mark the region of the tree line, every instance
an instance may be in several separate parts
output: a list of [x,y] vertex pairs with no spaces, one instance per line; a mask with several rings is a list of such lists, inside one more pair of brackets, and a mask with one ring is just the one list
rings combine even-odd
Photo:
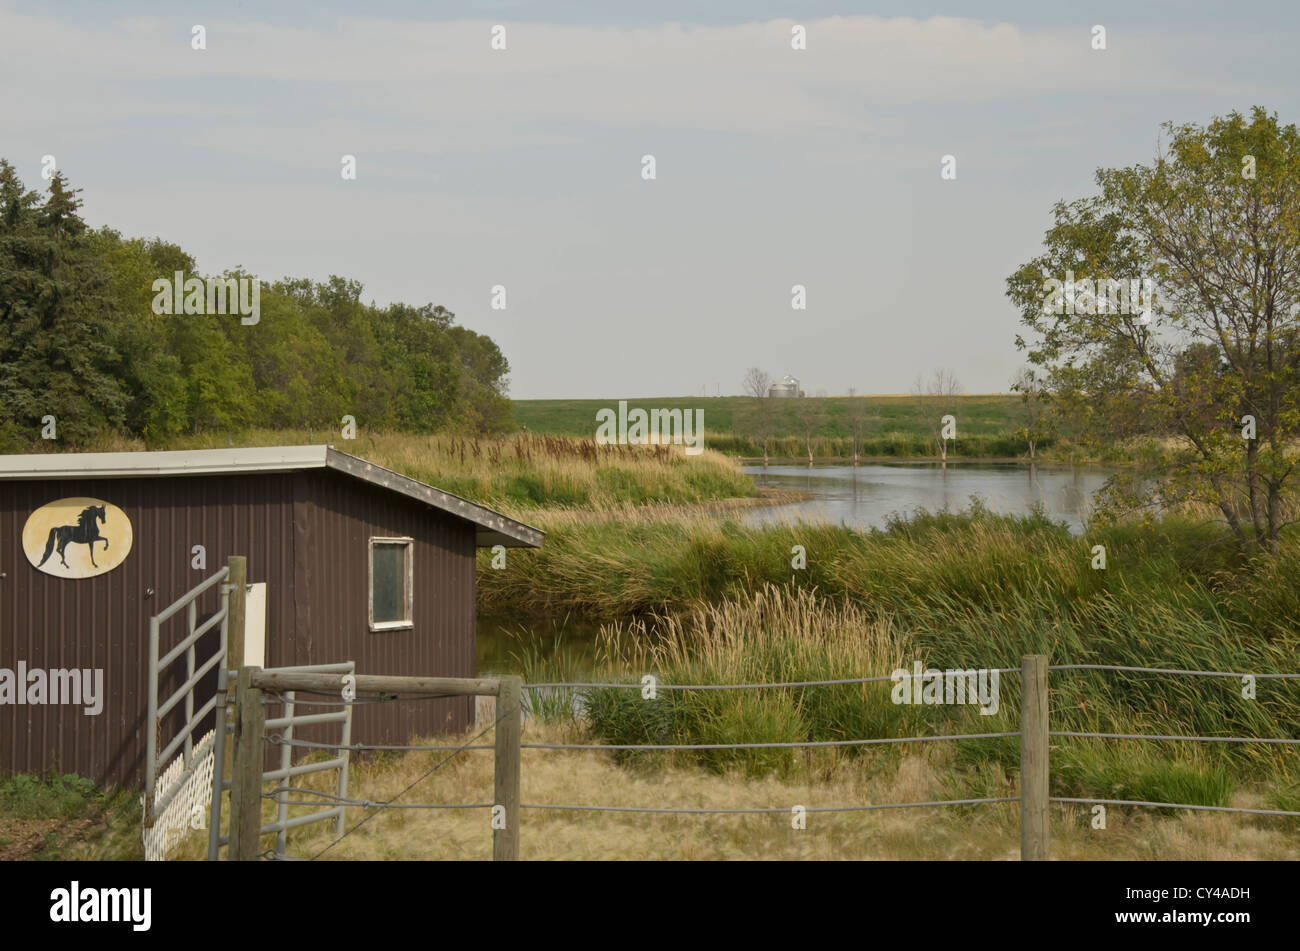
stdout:
[[[368,429],[489,433],[511,426],[507,389],[508,362],[492,339],[457,325],[453,313],[438,305],[363,304],[361,284],[335,275],[324,282],[292,277],[260,285],[259,318],[251,324],[236,315],[155,313],[156,280],[200,276],[194,257],[162,238],[128,238],[108,227],[90,229],[78,214],[82,201],[61,173],[54,174],[44,195],[25,187],[9,163],[0,158],[0,451],[13,452],[36,445],[49,417],[54,417],[58,446],[76,449],[99,437],[118,432],[158,445],[177,435],[251,428],[330,427],[349,414]],[[220,276],[235,280],[252,277],[237,268]]]

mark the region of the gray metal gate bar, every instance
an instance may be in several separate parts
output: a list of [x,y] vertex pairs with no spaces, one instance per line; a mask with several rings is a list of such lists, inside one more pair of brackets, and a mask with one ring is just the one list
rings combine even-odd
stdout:
[[[294,691],[284,691],[284,716],[265,719],[264,730],[281,730],[285,739],[292,740],[295,727],[333,723],[340,723],[342,728],[341,755],[328,760],[292,765],[292,744],[282,744],[279,769],[261,771],[261,782],[287,780],[297,776],[330,770],[338,770],[335,794],[339,799],[346,799],[350,752],[346,749],[351,743],[352,706],[340,698],[338,702],[344,709],[329,713],[297,714]],[[336,818],[336,835],[342,835],[346,822],[346,806],[339,805],[305,815],[292,817],[288,815],[289,804],[282,799],[277,804],[276,821],[261,826],[258,835],[276,833],[276,853],[283,856],[287,843],[286,831],[317,821]],[[216,771],[213,778],[213,791],[209,837],[208,860],[218,860],[220,848],[229,844],[229,835],[220,834],[221,795],[232,788],[232,781],[224,778]],[[355,674],[355,662],[267,669],[275,674]],[[224,756],[225,735],[233,732],[233,723],[227,722],[218,734],[217,753],[219,758]],[[223,669],[220,674],[223,687],[231,683],[232,672]]]
[[[216,697],[194,710],[193,688],[225,657],[229,608],[228,592],[222,588],[218,612],[197,627],[197,599],[229,576],[229,567],[223,567],[149,620],[149,687],[146,726],[146,765],[143,826],[149,829],[193,773],[197,763],[193,755],[192,734],[204,717],[216,707]],[[160,657],[160,625],[184,608],[187,615],[187,635],[179,644]],[[175,753],[183,745],[185,754],[182,778],[161,796],[157,797],[156,785],[161,764]],[[160,703],[158,685],[162,671],[183,654],[187,657],[187,678],[180,687]],[[185,723],[180,732],[159,751],[162,740],[162,719],[183,699],[185,703]],[[219,652],[196,667],[195,646],[200,638],[219,624],[220,628]]]

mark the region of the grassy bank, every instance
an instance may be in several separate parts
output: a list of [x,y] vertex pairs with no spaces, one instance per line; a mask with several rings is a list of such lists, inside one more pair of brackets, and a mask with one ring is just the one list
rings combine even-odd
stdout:
[[[481,439],[359,431],[355,439],[344,439],[335,431],[305,430],[249,430],[234,434],[206,434],[175,438],[153,446],[136,439],[107,438],[88,446],[86,451],[188,450],[251,446],[333,444],[336,448],[473,501],[519,514],[541,507],[599,509],[630,505],[682,505],[756,496],[753,481],[736,469],[734,462],[713,450],[687,457],[680,446],[598,445],[591,439],[521,434],[494,439]],[[58,451],[47,442],[33,448],[38,451]]]

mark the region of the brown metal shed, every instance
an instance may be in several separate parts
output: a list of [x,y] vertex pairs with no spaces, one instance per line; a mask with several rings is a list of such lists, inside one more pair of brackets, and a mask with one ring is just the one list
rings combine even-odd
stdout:
[[[232,555],[247,556],[249,583],[266,583],[265,667],[356,661],[358,673],[452,676],[475,676],[475,549],[480,546],[540,547],[544,533],[475,504],[325,445],[221,450],[0,456],[0,773],[58,771],[141,788],[148,698],[148,619],[212,574]],[[412,736],[465,729],[474,721],[471,697],[395,705],[370,705],[354,719],[353,740],[359,743],[402,743]],[[91,715],[86,704],[18,702],[13,691],[20,665],[30,671],[103,670],[102,711]],[[374,541],[408,572],[409,616],[372,623],[371,548]],[[88,516],[108,543],[79,541],[70,513],[84,502],[103,502],[113,517]],[[91,577],[74,577],[89,552],[99,563]],[[125,548],[126,517],[133,538],[126,558],[107,570]],[[215,613],[219,598],[214,588],[201,608]]]

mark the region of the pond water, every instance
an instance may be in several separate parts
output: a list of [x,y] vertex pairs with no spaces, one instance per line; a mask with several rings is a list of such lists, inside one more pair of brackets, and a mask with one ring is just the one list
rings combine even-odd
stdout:
[[1039,504],[1050,519],[1067,523],[1074,534],[1080,534],[1094,494],[1116,470],[1099,467],[1031,467],[1014,464],[948,463],[947,467],[927,463],[820,466],[777,465],[744,467],[758,485],[800,490],[812,496],[811,500],[748,510],[742,518],[748,525],[800,519],[841,524],[860,530],[883,527],[890,514],[911,515],[918,509],[959,511],[970,507],[972,495],[977,497],[992,511],[1004,514],[1028,514]]

